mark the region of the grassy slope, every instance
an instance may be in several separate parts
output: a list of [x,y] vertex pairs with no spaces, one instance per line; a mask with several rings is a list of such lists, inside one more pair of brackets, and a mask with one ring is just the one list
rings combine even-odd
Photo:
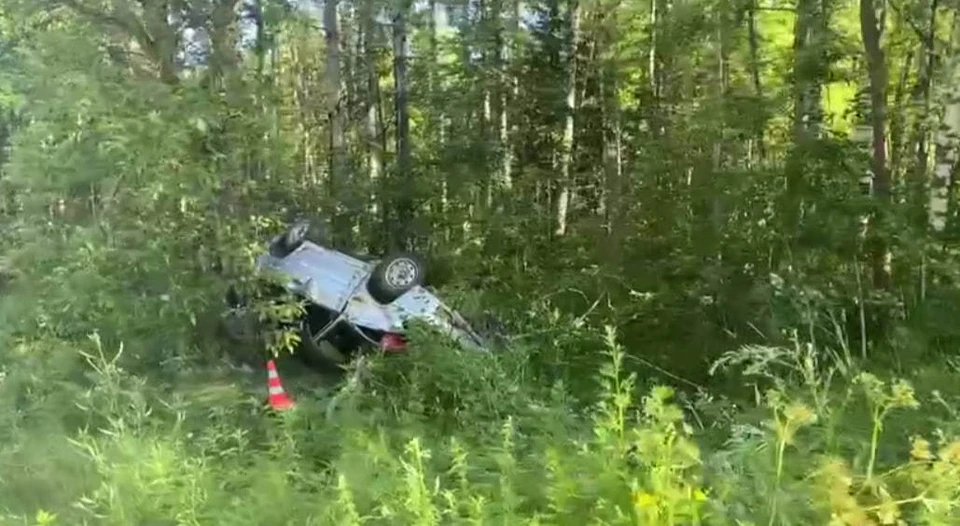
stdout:
[[[671,403],[668,389],[639,390],[618,370],[621,354],[612,337],[607,340],[607,365],[597,378],[604,394],[594,405],[580,405],[562,385],[550,385],[533,377],[529,366],[536,349],[519,349],[498,358],[460,355],[422,338],[414,356],[373,360],[359,387],[340,394],[336,408],[330,408],[333,391],[316,377],[284,370],[300,405],[294,413],[276,416],[261,410],[261,374],[180,359],[164,362],[149,376],[137,376],[122,367],[140,342],[125,342],[123,356],[95,339],[74,341],[34,336],[5,341],[0,391],[0,512],[5,524],[209,525],[330,524],[679,524],[827,524],[833,514],[837,524],[871,524],[907,512],[915,524],[956,524],[960,514],[960,446],[956,441],[929,462],[909,462],[910,431],[942,427],[947,433],[956,420],[925,392],[919,396],[927,410],[918,418],[911,393],[903,386],[878,386],[871,380],[827,389],[822,381],[795,382],[759,408],[733,411],[727,402],[698,398],[684,412]],[[873,423],[882,417],[890,423],[872,448]],[[914,443],[913,459],[927,457],[922,441]],[[646,409],[639,421],[631,422],[636,406]],[[918,507],[917,496],[932,500]],[[7,309],[18,300],[7,297]]]

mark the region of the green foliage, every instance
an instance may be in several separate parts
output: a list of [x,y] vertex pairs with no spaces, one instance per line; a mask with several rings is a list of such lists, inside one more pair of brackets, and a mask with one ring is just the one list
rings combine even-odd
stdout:
[[[177,387],[134,375],[119,366],[128,346],[109,351],[96,336],[81,344],[80,354],[57,350],[58,340],[39,341],[31,348],[18,347],[6,358],[1,399],[18,405],[0,412],[7,419],[1,456],[0,505],[10,523],[91,523],[259,524],[264,521],[303,524],[577,523],[618,524],[803,524],[813,522],[893,524],[898,516],[918,524],[948,524],[960,516],[960,498],[954,481],[959,473],[955,438],[943,433],[935,446],[914,427],[885,440],[884,425],[900,407],[934,407],[928,393],[916,392],[902,379],[890,384],[868,374],[859,374],[848,390],[863,393],[845,400],[835,388],[817,405],[808,405],[809,391],[792,388],[787,376],[760,401],[767,413],[749,435],[728,426],[729,440],[720,448],[703,448],[704,437],[674,399],[673,389],[659,385],[638,397],[634,376],[623,372],[624,350],[608,329],[596,404],[575,411],[564,386],[536,389],[542,382],[524,372],[530,354],[479,355],[416,338],[410,355],[374,357],[332,413],[333,399],[297,391],[298,409],[271,418],[258,408],[262,381],[215,369],[180,377]],[[816,447],[827,435],[840,407],[846,420],[859,413],[872,425],[847,432],[856,449],[831,451]],[[84,381],[62,376],[81,369],[89,371]]]
[[[960,368],[956,359],[959,269],[955,239],[920,226],[928,205],[912,193],[929,167],[914,152],[932,148],[932,125],[949,96],[925,98],[918,58],[953,54],[943,41],[949,5],[929,15],[927,2],[888,16],[890,202],[862,194],[859,184],[872,159],[848,134],[866,112],[855,96],[863,87],[857,5],[845,0],[820,13],[824,39],[794,50],[795,14],[727,1],[653,2],[527,2],[521,17],[516,2],[447,2],[447,28],[411,6],[407,85],[397,77],[394,30],[373,13],[404,4],[369,0],[340,1],[339,94],[330,89],[329,43],[311,16],[277,0],[244,3],[255,41],[248,51],[226,2],[135,3],[131,2],[3,2],[0,24],[0,523],[38,525],[363,524],[836,525],[960,523]],[[296,298],[265,297],[251,267],[264,242],[297,216],[330,226],[338,247],[373,254],[405,243],[426,252],[444,297],[474,320],[495,311],[509,331],[494,353],[464,352],[422,326],[412,328],[409,354],[361,356],[334,386],[320,376],[288,374],[303,306]],[[298,409],[278,416],[265,411],[263,376],[233,366],[245,351],[258,367],[264,355],[276,355]],[[248,350],[216,335],[228,287],[249,298],[243,314],[267,330]],[[803,138],[793,122],[809,82],[822,83],[823,134]],[[866,247],[864,225],[892,254],[889,286],[878,286],[884,261]],[[403,91],[412,127],[407,138],[398,127]],[[922,48],[927,25],[939,30],[933,51]],[[949,79],[952,60],[941,60],[931,77]],[[344,122],[342,137],[333,137],[337,112]],[[413,166],[399,163],[405,143]]]

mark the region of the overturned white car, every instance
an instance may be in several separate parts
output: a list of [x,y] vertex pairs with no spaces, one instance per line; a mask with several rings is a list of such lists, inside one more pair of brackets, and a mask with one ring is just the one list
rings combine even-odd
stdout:
[[[266,252],[257,259],[257,271],[279,274],[283,287],[306,302],[305,314],[295,323],[301,339],[297,351],[310,365],[320,367],[338,366],[348,360],[353,353],[364,346],[375,346],[388,351],[400,351],[406,347],[404,335],[410,320],[420,320],[448,335],[461,345],[470,349],[487,350],[487,343],[461,316],[424,287],[425,265],[419,256],[408,253],[393,254],[379,259],[361,258],[306,240],[311,227],[308,221],[299,221],[281,235],[271,240]],[[234,293],[227,298],[230,310],[227,320],[228,334],[237,340],[245,337],[228,327],[244,317],[244,300]]]

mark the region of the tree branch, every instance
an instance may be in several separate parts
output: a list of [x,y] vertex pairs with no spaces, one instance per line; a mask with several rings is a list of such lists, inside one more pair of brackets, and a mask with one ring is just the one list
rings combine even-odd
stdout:
[[115,7],[109,10],[103,10],[91,7],[78,0],[53,0],[52,4],[67,7],[82,17],[86,17],[98,24],[114,27],[126,33],[142,50],[150,59],[158,69],[160,80],[165,83],[173,85],[178,83],[179,79],[158,43],[158,39],[151,35],[144,22],[138,18],[136,14],[127,8],[122,9]]
[[92,19],[101,24],[114,26],[125,31],[147,48],[152,48],[153,42],[142,23],[134,19],[124,19],[114,12],[107,12],[92,8],[83,4],[77,0],[58,0],[65,6],[71,9],[80,15]]

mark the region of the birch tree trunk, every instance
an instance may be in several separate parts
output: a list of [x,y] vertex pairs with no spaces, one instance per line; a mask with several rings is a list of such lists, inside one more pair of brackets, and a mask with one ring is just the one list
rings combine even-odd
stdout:
[[513,168],[514,154],[512,136],[516,126],[515,120],[511,118],[509,109],[511,103],[519,99],[519,80],[517,76],[512,70],[512,64],[519,46],[520,29],[519,25],[520,13],[520,0],[510,0],[510,6],[507,26],[508,36],[504,45],[504,73],[509,83],[509,91],[505,90],[503,99],[504,111],[501,123],[506,143],[506,150],[504,160],[504,166],[505,182],[509,191],[513,185]]
[[[517,0],[495,0],[494,5],[495,18],[497,25],[496,35],[498,80],[497,85],[498,135],[498,156],[500,163],[498,171],[498,185],[502,191],[509,191],[512,186],[512,151],[509,132],[510,120],[509,114],[510,94],[517,80],[509,74],[509,62],[512,58],[511,45],[517,35]],[[505,2],[507,21],[504,28],[501,22]]]
[[650,9],[649,22],[651,43],[647,58],[649,88],[652,100],[652,106],[649,111],[652,129],[654,136],[663,136],[666,132],[666,118],[663,100],[663,72],[662,59],[660,51],[660,43],[661,39],[659,27],[660,23],[660,18],[664,16],[667,8],[667,0],[650,0]]
[[495,136],[493,135],[494,93],[496,79],[491,79],[490,75],[482,74],[488,71],[496,71],[496,62],[495,57],[499,52],[494,44],[488,43],[488,33],[499,31],[499,22],[496,17],[497,9],[496,0],[492,9],[488,8],[486,0],[477,0],[477,7],[480,13],[480,37],[481,73],[477,78],[482,87],[482,110],[481,117],[482,129],[481,133],[483,157],[482,163],[483,169],[478,210],[484,211],[489,209],[492,205],[495,182],[494,167],[496,163],[492,162],[496,152]]
[[562,145],[562,152],[560,162],[560,180],[557,203],[556,229],[554,233],[560,237],[567,233],[569,208],[572,197],[572,169],[575,145],[575,116],[577,108],[577,69],[578,65],[577,54],[580,35],[580,17],[579,0],[568,0],[569,39],[567,49],[568,66],[569,70],[567,78],[566,113]]
[[946,62],[944,88],[944,112],[940,130],[936,138],[936,162],[930,198],[930,221],[935,232],[944,232],[949,225],[952,231],[956,219],[954,213],[950,190],[956,184],[955,175],[958,162],[957,141],[960,136],[960,52],[960,12],[955,16],[953,34],[951,40],[952,45]]

